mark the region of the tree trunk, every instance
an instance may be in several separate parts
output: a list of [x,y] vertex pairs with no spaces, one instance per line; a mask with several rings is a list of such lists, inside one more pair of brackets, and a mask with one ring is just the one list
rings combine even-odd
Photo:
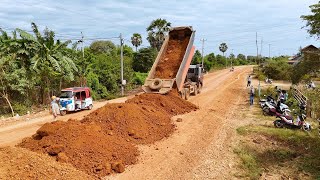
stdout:
[[14,111],[9,99],[7,94],[3,94],[2,98],[3,96],[4,100],[5,98],[10,108],[12,113],[12,117],[14,117]]
[[62,87],[62,77],[60,78],[59,91],[61,91]]

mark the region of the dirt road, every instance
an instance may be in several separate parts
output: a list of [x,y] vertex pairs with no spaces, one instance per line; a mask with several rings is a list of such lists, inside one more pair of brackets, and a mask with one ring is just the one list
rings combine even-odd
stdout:
[[184,120],[181,122],[175,122],[177,126],[176,132],[168,138],[154,144],[139,147],[141,153],[138,164],[128,167],[124,173],[106,177],[108,179],[232,179],[237,170],[235,168],[237,160],[233,152],[233,143],[236,138],[235,130],[242,118],[237,116],[237,111],[241,111],[241,108],[248,108],[246,83],[245,80],[252,67],[237,67],[233,73],[228,70],[218,71],[210,74],[205,77],[205,84],[202,93],[195,97],[190,98],[190,101],[199,106],[201,110],[180,116]]
[[[252,69],[252,67],[236,67],[235,72],[229,72],[229,69],[214,72],[205,76],[205,84],[201,93],[195,97],[191,96],[190,101],[199,106],[200,110],[187,114],[174,117],[173,120],[177,127],[173,135],[167,138],[150,145],[139,145],[140,154],[138,163],[128,167],[124,173],[114,175],[106,177],[106,179],[232,179],[237,171],[236,165],[238,160],[233,151],[234,142],[237,140],[235,129],[241,124],[241,118],[238,112],[244,108],[248,108],[246,82],[247,75]],[[19,142],[23,138],[32,135],[42,124],[52,121],[52,117],[49,115],[44,117],[16,123],[12,125],[0,127],[0,146],[9,145],[14,145]],[[66,120],[70,118],[80,119],[91,111],[83,111],[58,118],[61,120]],[[103,106],[107,102],[95,103],[95,108]],[[112,101],[115,102],[123,102],[128,98],[123,98]],[[176,118],[182,118],[182,122],[176,122]]]

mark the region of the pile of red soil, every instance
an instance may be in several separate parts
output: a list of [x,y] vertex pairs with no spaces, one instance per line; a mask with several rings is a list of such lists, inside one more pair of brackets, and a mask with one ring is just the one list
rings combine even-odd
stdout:
[[155,78],[168,79],[176,78],[175,77],[178,71],[184,56],[187,47],[189,42],[190,37],[186,37],[184,40],[172,39],[169,40],[167,49],[165,53],[160,60],[157,67],[156,66]]
[[27,150],[22,148],[10,147],[0,148],[0,179],[10,179],[14,180],[19,179],[65,179],[76,180],[81,179],[86,180],[97,179],[81,171],[76,169],[69,164],[61,163],[57,162],[52,158],[46,155],[33,152]]
[[135,143],[151,143],[161,139],[170,135],[174,130],[174,126],[171,122],[169,115],[151,106],[145,105],[140,105],[128,103],[121,103],[117,104],[109,104],[99,109],[85,117],[81,122],[86,123],[95,123],[102,127],[105,132],[114,134],[128,141],[132,141]]
[[125,103],[109,104],[87,115],[83,120],[79,121],[70,120],[66,122],[59,121],[45,124],[38,130],[36,134],[20,143],[18,146],[30,149],[32,151],[44,153],[48,154],[60,162],[70,163],[76,168],[96,177],[102,177],[113,172],[123,172],[125,165],[134,164],[137,160],[138,152],[136,144],[141,144],[152,143],[167,137],[173,132],[175,127],[171,120],[171,116],[190,112],[196,110],[196,106],[176,96],[172,92],[166,95],[154,94],[143,94],[135,97],[129,100]]
[[131,143],[122,138],[115,135],[107,135],[100,126],[93,123],[85,124],[78,121],[69,120],[68,122],[57,121],[51,123],[47,123],[41,127],[33,137],[24,139],[18,146],[30,149],[32,151],[46,153],[56,158],[57,161],[62,162],[71,163],[74,167],[87,173],[98,177],[102,177],[109,174],[113,171],[120,172],[124,172],[124,166],[136,163],[136,157],[138,154],[137,148]]

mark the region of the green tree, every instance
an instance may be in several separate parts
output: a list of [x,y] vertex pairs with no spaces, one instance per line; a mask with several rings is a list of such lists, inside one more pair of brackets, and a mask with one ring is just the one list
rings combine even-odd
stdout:
[[161,48],[163,41],[164,43],[165,37],[169,31],[171,26],[171,23],[166,21],[167,20],[163,19],[159,18],[160,19],[153,20],[149,26],[147,27],[147,31],[148,35],[147,39],[149,42],[151,47],[155,48],[159,51]]
[[309,6],[311,10],[312,15],[302,15],[301,18],[305,21],[307,21],[305,26],[304,27],[308,28],[307,30],[310,35],[311,36],[315,36],[319,38],[320,38],[320,0],[318,3],[313,5]]
[[113,51],[117,49],[116,48],[115,44],[111,41],[99,40],[100,41],[95,41],[91,43],[90,47],[89,47],[94,54],[109,53],[109,54],[113,52],[115,52]]
[[246,60],[246,56],[242,54],[238,54],[237,59],[242,60]]
[[279,80],[290,80],[291,75],[292,71],[292,66],[290,66],[287,62],[287,58],[277,58],[279,59],[269,60],[267,61],[266,65],[262,68],[262,72],[269,78]]
[[32,45],[33,54],[31,60],[31,68],[36,72],[40,79],[40,84],[43,100],[42,98],[42,103],[46,102],[45,101],[45,93],[47,93],[47,96],[50,100],[50,85],[57,79],[61,79],[74,80],[74,72],[78,70],[72,59],[71,59],[65,54],[65,50],[67,46],[72,42],[68,41],[61,43],[59,40],[55,41],[54,39],[55,35],[53,31],[51,31],[46,28],[44,31],[44,35],[41,35],[35,23],[31,23],[32,29],[35,37],[25,31],[18,29],[17,30],[19,33],[21,38],[30,42]]
[[298,64],[294,66],[293,71],[291,78],[293,84],[296,84],[300,82],[304,76],[311,73],[315,73],[319,71],[320,67],[319,61],[320,57],[320,53],[312,52],[305,52],[303,61],[300,61]]
[[199,50],[196,50],[192,60],[191,64],[201,64],[202,60],[202,56]]
[[216,56],[217,66],[222,67],[220,66],[225,66],[226,64],[225,65],[226,61],[226,58],[224,56],[218,55]]
[[137,47],[141,45],[142,43],[142,36],[138,33],[134,33],[132,37],[131,36],[131,41],[132,45],[136,48],[136,53],[137,51]]
[[4,98],[8,104],[10,108],[13,117],[14,115],[14,111],[10,98],[10,93],[15,92],[20,95],[25,93],[29,83],[27,79],[26,78],[26,71],[24,68],[20,68],[19,69],[18,64],[12,56],[9,56],[5,57],[0,57],[0,98]]
[[154,48],[151,47],[147,48],[142,48],[134,55],[133,60],[133,70],[137,72],[144,72],[144,73],[148,72],[151,68],[155,60],[157,55],[157,50]]
[[229,56],[229,59],[235,59],[235,56],[232,52]]

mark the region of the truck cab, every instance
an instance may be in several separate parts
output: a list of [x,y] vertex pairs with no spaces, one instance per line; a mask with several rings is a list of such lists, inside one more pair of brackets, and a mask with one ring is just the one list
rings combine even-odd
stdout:
[[187,75],[187,76],[186,80],[189,81],[196,82],[199,88],[199,84],[201,86],[203,86],[203,74],[204,70],[202,66],[200,65],[202,64],[199,64],[195,65],[190,65],[189,68]]

